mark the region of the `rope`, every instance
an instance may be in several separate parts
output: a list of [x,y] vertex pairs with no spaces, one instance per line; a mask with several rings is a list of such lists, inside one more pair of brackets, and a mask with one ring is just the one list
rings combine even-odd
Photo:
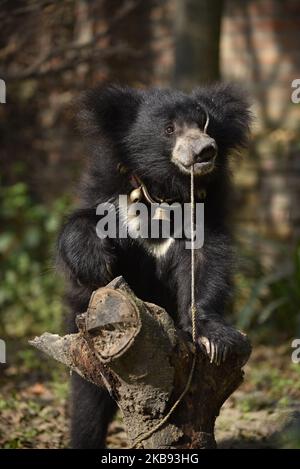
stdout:
[[196,317],[195,294],[195,239],[194,234],[195,236],[195,226],[194,221],[195,215],[194,186],[194,164],[191,167],[191,174],[190,197],[190,215],[191,237],[191,305],[192,327],[192,335],[193,343],[196,344]]
[[[191,304],[192,326],[192,335],[193,343],[196,344],[196,317],[195,294],[195,256],[194,247],[195,249],[194,240],[195,229],[194,218],[195,211],[194,190],[194,167],[192,164],[191,169],[190,200],[190,215],[191,237]],[[158,423],[158,424],[148,431],[142,434],[136,438],[132,446],[132,450],[134,448],[148,438],[166,423],[171,415],[175,410],[184,397],[188,391],[190,387],[192,380],[195,368],[196,362],[196,353],[194,353],[193,358],[192,364],[187,381],[185,387],[183,391],[166,415]]]
[[192,365],[188,378],[187,382],[183,391],[179,397],[168,412],[163,419],[159,421],[159,423],[147,432],[138,437],[137,438],[132,446],[132,450],[134,448],[143,441],[148,438],[160,428],[161,428],[164,423],[166,423],[166,422],[177,407],[182,400],[189,389],[192,379],[195,367],[196,361],[196,356],[194,353]]

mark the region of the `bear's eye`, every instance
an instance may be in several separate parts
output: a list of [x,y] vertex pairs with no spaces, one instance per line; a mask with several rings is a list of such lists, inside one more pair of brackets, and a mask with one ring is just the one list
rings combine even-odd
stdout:
[[169,124],[165,129],[165,133],[168,135],[172,134],[173,133],[175,129],[173,125]]

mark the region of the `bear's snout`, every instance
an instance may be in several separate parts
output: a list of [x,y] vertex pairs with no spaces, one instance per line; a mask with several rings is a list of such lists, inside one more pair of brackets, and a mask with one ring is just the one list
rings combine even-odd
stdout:
[[191,167],[194,164],[194,171],[196,175],[199,175],[207,173],[213,170],[214,166],[214,162],[217,154],[217,145],[215,140],[198,128],[197,129],[193,127],[194,128],[186,128],[177,138],[172,154],[172,161],[183,173],[190,173]]
[[208,162],[215,158],[217,152],[217,148],[215,140],[210,137],[206,135],[203,135],[198,141],[193,153],[193,164],[197,163]]

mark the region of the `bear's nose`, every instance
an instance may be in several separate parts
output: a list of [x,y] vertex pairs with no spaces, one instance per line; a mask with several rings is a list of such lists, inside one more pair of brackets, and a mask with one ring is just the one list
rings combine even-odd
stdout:
[[204,174],[213,170],[214,168],[214,162],[217,155],[217,143],[213,138],[199,130],[195,131],[195,129],[190,129],[189,131],[178,137],[172,154],[172,160],[179,168],[183,173],[189,173],[193,164],[195,174]]
[[217,147],[215,142],[212,138],[208,140],[202,141],[197,145],[197,148],[194,155],[194,162],[201,163],[203,163],[211,161],[216,155],[217,151]]

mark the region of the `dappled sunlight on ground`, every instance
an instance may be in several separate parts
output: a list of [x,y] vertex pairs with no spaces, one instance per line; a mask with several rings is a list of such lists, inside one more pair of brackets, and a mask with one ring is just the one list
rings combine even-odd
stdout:
[[[287,344],[279,347],[256,346],[251,358],[245,369],[245,382],[224,405],[216,425],[216,437],[219,447],[228,448],[243,448],[300,447],[299,423],[300,419],[300,366],[292,363],[290,358],[291,346]],[[0,448],[62,448],[68,446],[68,371],[63,367],[46,358],[34,350],[28,349],[25,341],[12,355],[14,359],[0,371]],[[119,413],[109,429],[108,446],[112,448],[126,448],[128,444]],[[8,349],[13,349],[9,344]]]

